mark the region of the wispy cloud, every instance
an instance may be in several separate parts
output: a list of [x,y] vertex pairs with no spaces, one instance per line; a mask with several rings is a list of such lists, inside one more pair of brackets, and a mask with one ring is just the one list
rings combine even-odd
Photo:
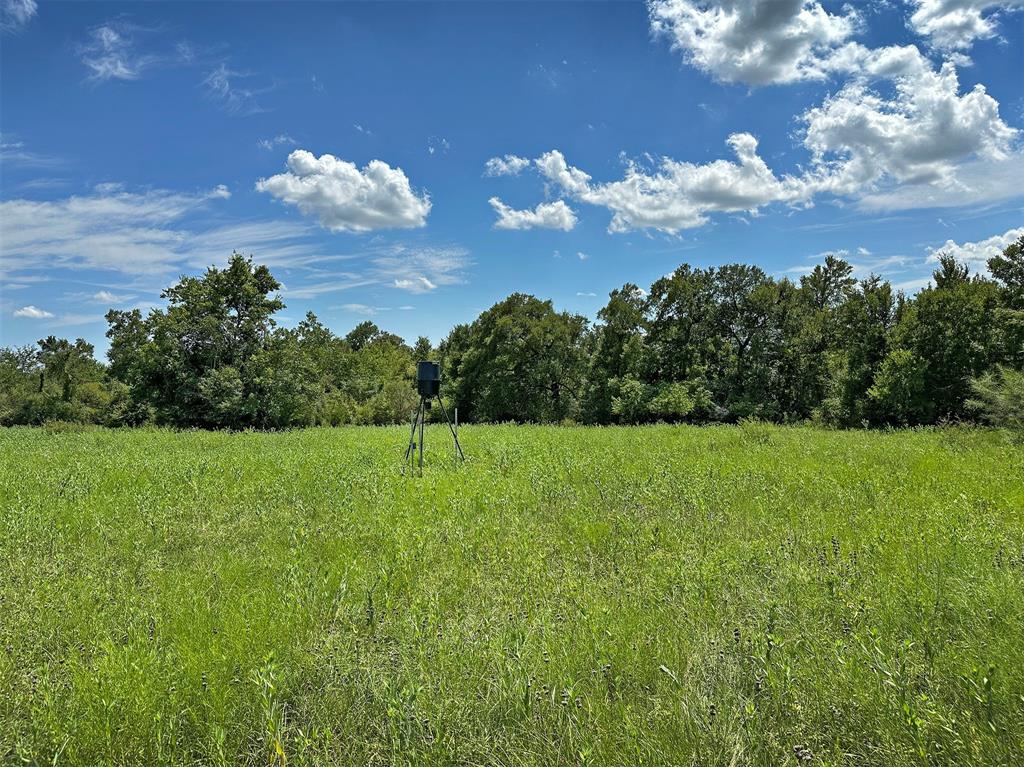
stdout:
[[47,201],[16,199],[0,202],[0,252],[7,270],[63,267],[104,269],[129,274],[158,274],[173,270],[196,251],[192,231],[181,222],[212,201],[226,198],[230,193],[222,186],[206,192],[185,193],[156,190],[140,192],[113,191],[108,187],[87,195]]
[[90,80],[100,82],[113,79],[124,80],[137,80],[145,69],[154,64],[160,57],[139,51],[136,44],[136,37],[140,28],[122,19],[115,19],[92,28],[89,32],[88,40],[79,46],[81,59],[88,70]]
[[9,133],[0,133],[0,164],[43,169],[56,167],[65,164],[61,158],[36,152],[30,149],[27,144],[16,136]]
[[450,148],[450,143],[445,137],[435,137],[433,136],[428,139],[427,150],[429,155],[442,154],[446,154]]
[[464,272],[471,263],[468,250],[459,246],[442,247],[412,247],[396,244],[372,259],[373,267],[372,272],[380,281],[411,293],[423,293],[433,291],[439,286],[458,284],[464,281]]
[[36,0],[0,0],[0,29],[4,32],[18,32],[35,17],[38,9]]
[[244,116],[268,111],[258,103],[258,96],[271,90],[273,86],[268,86],[261,89],[254,89],[243,86],[239,81],[254,77],[254,73],[232,70],[223,61],[208,74],[202,83],[209,97],[218,103],[225,112]]
[[383,311],[389,311],[391,307],[384,307],[372,306],[360,303],[348,303],[340,305],[340,308],[347,312],[367,316],[373,316],[378,314]]
[[279,134],[271,138],[258,140],[257,144],[259,147],[268,150],[273,150],[276,146],[285,145],[293,145],[297,144],[296,140],[286,134]]

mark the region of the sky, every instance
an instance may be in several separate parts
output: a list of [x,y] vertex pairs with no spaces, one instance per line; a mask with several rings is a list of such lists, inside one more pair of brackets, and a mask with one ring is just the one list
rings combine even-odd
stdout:
[[1024,0],[889,0],[848,4],[810,0],[656,0],[652,2],[105,3],[0,1],[0,346],[29,344],[50,334],[85,338],[103,353],[106,310],[160,307],[160,290],[240,252],[268,265],[282,284],[280,325],[293,326],[310,310],[339,335],[367,318],[409,340],[426,334],[434,343],[511,292],[527,292],[594,319],[610,291],[629,281],[645,288],[683,263],[704,267],[742,261],[795,281],[830,252],[847,257],[860,277],[879,273],[910,294],[927,284],[938,251],[948,251],[984,272],[985,260],[1024,232]]

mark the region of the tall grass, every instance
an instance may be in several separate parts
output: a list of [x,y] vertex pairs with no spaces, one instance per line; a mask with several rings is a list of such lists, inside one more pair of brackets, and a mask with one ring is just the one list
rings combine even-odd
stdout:
[[428,427],[425,476],[401,476],[404,430],[360,428],[269,434],[0,430],[0,762],[71,765],[782,765],[1024,765],[1024,453],[993,431],[840,432],[749,426],[616,428],[470,427],[459,430],[469,461],[457,465],[441,427]]

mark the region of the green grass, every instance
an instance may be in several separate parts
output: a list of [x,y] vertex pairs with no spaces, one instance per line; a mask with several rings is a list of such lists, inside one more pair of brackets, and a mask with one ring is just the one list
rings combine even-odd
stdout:
[[399,474],[406,431],[358,428],[267,434],[0,429],[0,762],[90,765],[336,764],[341,765],[934,765],[1024,765],[1024,450],[987,431],[835,432],[752,426],[616,428],[468,427],[461,432],[469,461],[458,467],[440,427],[428,428],[428,463],[422,480]]

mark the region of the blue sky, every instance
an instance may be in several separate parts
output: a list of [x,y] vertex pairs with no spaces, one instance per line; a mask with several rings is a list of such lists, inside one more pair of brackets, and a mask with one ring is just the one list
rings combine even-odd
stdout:
[[284,285],[282,324],[294,323],[310,309],[340,335],[367,317],[410,340],[423,333],[435,341],[512,291],[526,291],[593,318],[610,290],[630,280],[644,287],[684,262],[704,266],[741,260],[796,279],[826,252],[845,252],[863,276],[874,270],[910,292],[926,283],[935,251],[944,248],[982,268],[986,257],[1022,232],[1024,12],[1020,0],[899,0],[851,6],[812,0],[667,0],[651,3],[56,3],[4,0],[0,85],[0,345],[26,344],[46,335],[83,336],[103,351],[106,309],[158,306],[160,289],[239,250],[269,265]]

